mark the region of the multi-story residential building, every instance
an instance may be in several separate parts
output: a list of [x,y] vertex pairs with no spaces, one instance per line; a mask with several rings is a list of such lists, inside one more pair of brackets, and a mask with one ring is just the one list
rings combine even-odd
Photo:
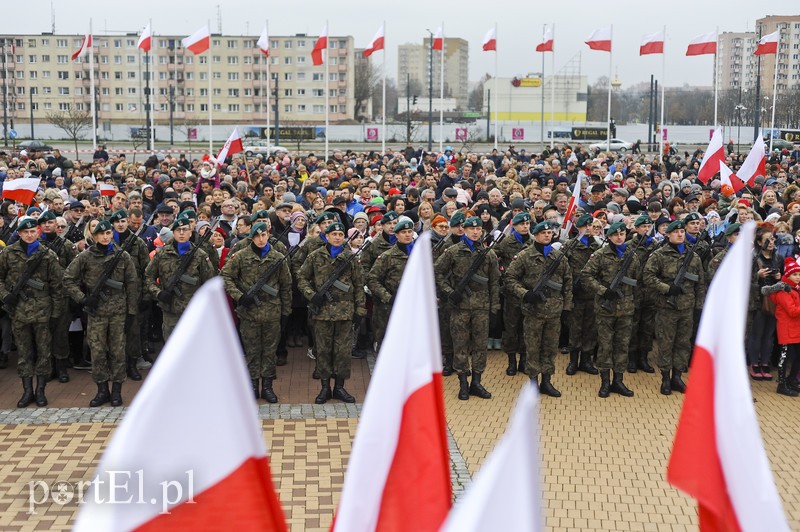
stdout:
[[[800,85],[800,15],[786,16],[769,15],[756,21],[756,33],[763,36],[780,29],[779,49],[777,56],[778,69],[777,88],[779,94],[793,87]],[[772,94],[776,61],[776,55],[762,55],[761,60],[761,88],[762,94]]]
[[750,89],[755,87],[757,71],[754,53],[757,40],[755,32],[724,32],[719,35],[718,46],[719,84],[720,90],[733,89]]
[[[469,51],[468,42],[460,38],[444,38],[444,72],[445,98],[455,98],[459,109],[466,110],[467,106],[469,88],[468,73]],[[412,44],[405,44],[398,46],[398,86],[404,94],[407,81],[411,79],[411,85],[420,97],[427,97],[429,88],[430,56],[430,38],[425,38],[422,45]],[[442,51],[433,50],[433,95],[434,99],[438,98],[440,93]]]

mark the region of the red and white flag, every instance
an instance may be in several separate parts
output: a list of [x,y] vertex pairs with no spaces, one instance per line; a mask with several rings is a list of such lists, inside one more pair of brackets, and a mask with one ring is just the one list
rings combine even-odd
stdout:
[[777,54],[779,35],[779,30],[764,36],[758,41],[758,43],[754,55],[760,55]]
[[227,303],[222,278],[214,278],[203,285],[194,296],[163,349],[160,356],[115,432],[98,465],[95,480],[85,495],[74,529],[79,532],[110,530],[120,531],[235,530],[286,531],[286,523],[272,480],[262,429],[240,343]]
[[237,128],[234,129],[216,158],[217,160],[216,164],[219,166],[224,164],[225,160],[230,156],[244,151],[243,144]]
[[535,51],[538,52],[554,52],[554,41],[553,28],[549,25],[545,27],[544,34],[542,43],[536,46]]
[[195,55],[201,54],[210,48],[210,33],[207,25],[199,29],[191,35],[183,39],[182,42],[183,47],[191,51]]
[[488,31],[484,37],[482,45],[482,51],[497,51],[497,45],[496,28],[492,26]]
[[[332,528],[332,532],[401,531],[438,532],[451,506],[450,461],[447,442],[442,377],[442,368],[430,236],[424,235],[416,241],[398,290],[386,333],[365,400],[348,465],[338,510]],[[418,317],[422,329],[409,336],[406,321],[410,311]]]
[[569,200],[562,225],[562,230],[563,228],[568,235],[572,227],[573,219],[579,205],[580,199],[582,174],[579,173],[576,182],[574,186],[572,195]]
[[687,50],[686,56],[691,56],[713,54],[717,54],[717,32],[716,31],[697,36],[690,40]]
[[657,54],[664,54],[664,48],[665,36],[663,30],[655,33],[643,36],[640,48],[640,55]]
[[[540,477],[538,441],[538,408],[539,396],[535,387],[525,383],[505,433],[449,515],[441,532],[480,532],[492,530],[507,532],[540,532],[545,530],[544,515],[541,506],[543,498]],[[512,500],[516,502],[512,506],[507,503]]]
[[328,26],[327,22],[325,26],[322,31],[322,32],[317,40],[311,53],[312,61],[313,65],[316,66],[322,65],[324,61],[323,58],[323,51],[327,50],[328,46]]
[[611,27],[594,30],[585,42],[592,50],[611,52],[612,41]]
[[101,183],[97,186],[101,196],[108,196],[112,197],[116,195],[117,191],[115,186],[113,184]]
[[722,137],[722,131],[718,127],[714,132],[705,153],[698,172],[698,179],[705,184],[715,176],[720,170],[720,164],[725,161],[725,154]]
[[780,532],[789,530],[761,437],[744,360],[745,323],[750,289],[755,222],[748,222],[742,227],[739,237],[724,259],[709,288],[700,322],[692,359],[690,376],[667,471],[667,482],[697,499],[699,508],[699,527],[701,531],[761,531]]
[[86,55],[92,46],[92,36],[89,34],[87,34],[82,41],[81,45],[77,51],[73,53],[71,57],[72,61],[74,61]]
[[269,57],[269,44],[268,29],[266,24],[257,42],[257,44],[261,52],[267,57]]
[[764,141],[761,135],[758,135],[756,140],[737,174],[741,180],[745,182],[750,186],[754,186],[756,176],[766,176],[766,149]]
[[375,52],[380,50],[384,50],[385,32],[385,28],[383,24],[382,24],[376,33],[371,42],[369,46],[363,52],[363,57],[368,57]]
[[439,26],[436,30],[433,38],[433,42],[432,46],[433,50],[443,50],[444,44],[443,26]]
[[31,205],[36,192],[40,186],[41,180],[36,177],[24,177],[15,179],[6,179],[2,184],[2,198],[16,201],[26,205]]
[[720,180],[722,185],[728,185],[732,187],[735,193],[744,188],[745,184],[725,163],[721,163],[720,168]]
[[136,47],[140,49],[145,52],[149,52],[151,48],[151,43],[152,39],[150,23],[144,29],[141,34]]

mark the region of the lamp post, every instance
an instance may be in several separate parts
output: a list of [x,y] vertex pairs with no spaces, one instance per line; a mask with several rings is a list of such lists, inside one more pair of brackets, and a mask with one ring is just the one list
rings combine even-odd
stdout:
[[432,105],[433,83],[433,60],[434,32],[428,29],[425,30],[430,34],[429,59],[429,93],[428,134],[428,152],[432,152],[432,130],[433,112]]
[[741,153],[740,146],[740,142],[741,120],[741,112],[748,110],[741,102],[734,107],[737,112],[737,155]]

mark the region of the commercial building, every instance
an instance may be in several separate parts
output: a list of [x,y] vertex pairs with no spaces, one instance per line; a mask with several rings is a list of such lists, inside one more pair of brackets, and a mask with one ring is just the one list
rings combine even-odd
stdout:
[[587,115],[587,94],[588,78],[582,75],[559,75],[542,78],[540,74],[521,77],[488,79],[484,84],[484,106],[490,106],[492,120],[507,121],[549,121],[553,115],[556,123],[585,123]]
[[[466,40],[459,38],[444,38],[444,98],[455,98],[458,110],[467,110],[469,86],[468,66],[469,58],[469,46]],[[420,97],[428,97],[429,89],[429,77],[431,62],[430,48],[431,44],[430,38],[425,38],[422,44],[404,44],[398,46],[398,86],[404,94],[409,79],[413,93]],[[432,55],[433,63],[433,99],[439,98],[441,88],[442,56],[442,51],[434,50]]]

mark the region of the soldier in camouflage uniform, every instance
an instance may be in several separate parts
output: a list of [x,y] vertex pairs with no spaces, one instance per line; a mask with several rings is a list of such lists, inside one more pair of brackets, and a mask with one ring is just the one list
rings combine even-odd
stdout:
[[574,224],[579,233],[572,240],[576,241],[572,244],[566,243],[565,247],[569,246],[569,250],[566,254],[574,284],[573,289],[573,307],[570,313],[569,331],[570,341],[570,360],[566,370],[566,375],[575,375],[579,370],[596,376],[599,372],[592,362],[592,358],[597,354],[597,327],[594,314],[595,310],[594,291],[582,285],[581,272],[592,254],[600,248],[597,241],[586,233],[594,218],[588,214],[583,214],[575,220]]
[[[266,223],[270,232],[272,229],[271,222],[269,216],[269,211],[265,210],[259,210],[250,217],[251,226],[260,223]],[[252,240],[249,236],[240,240],[231,248],[228,254],[228,258],[230,258],[239,251],[243,249],[247,249],[250,245]],[[284,255],[287,255],[287,247],[278,239],[276,235],[270,234],[268,242],[274,250]]]
[[[520,212],[513,217],[511,221],[512,228],[508,236],[494,247],[494,251],[497,256],[503,288],[503,299],[502,303],[504,328],[502,341],[503,349],[508,357],[507,376],[513,376],[520,372],[525,372],[526,358],[523,331],[523,319],[521,307],[522,302],[510,292],[504,282],[504,278],[513,259],[517,255],[531,244],[530,230],[531,216],[526,212]],[[517,364],[517,353],[519,353],[519,361]]]
[[[631,246],[636,250],[639,268],[635,276],[639,281],[634,291],[635,295],[634,300],[635,309],[632,320],[632,330],[628,353],[628,372],[636,373],[638,369],[650,374],[656,372],[648,362],[648,357],[653,345],[656,310],[655,296],[641,282],[643,269],[650,255],[654,252],[658,245],[657,241],[651,236],[653,222],[647,214],[642,214],[634,222],[634,228],[635,234],[630,241]],[[645,239],[642,243],[638,245],[640,239]]]
[[[453,342],[450,329],[450,317],[451,307],[449,301],[439,293],[438,296],[438,316],[443,359],[443,376],[449,376],[454,373],[453,364],[454,359],[453,348]],[[456,211],[452,216],[448,223],[450,230],[450,234],[443,237],[444,241],[441,246],[433,250],[434,265],[447,248],[460,242],[465,232],[463,224],[466,218],[463,212]]]
[[[24,216],[18,223],[17,229],[19,240],[0,251],[0,297],[6,310],[10,314],[12,330],[17,345],[18,357],[18,375],[22,378],[23,394],[17,405],[21,409],[36,401],[37,406],[46,406],[45,386],[51,370],[50,360],[52,339],[51,334],[52,324],[63,312],[64,299],[61,295],[63,272],[56,254],[38,241],[37,219]],[[17,295],[11,294],[18,281],[25,275],[30,263],[40,256],[42,260],[30,276],[29,280]],[[37,377],[35,394],[33,387],[33,374]]]
[[[191,231],[189,241],[196,246],[202,235],[196,232],[197,222],[197,214],[195,210],[187,209],[180,213],[176,219],[182,217],[187,218],[190,222],[189,226]],[[200,250],[206,253],[209,258],[217,256],[217,253],[213,246],[209,240],[205,240],[200,246]],[[210,260],[215,276],[219,271],[219,260]],[[167,245],[172,244],[172,242],[168,240]],[[212,230],[210,228],[206,230]]]
[[685,392],[685,385],[681,378],[683,372],[687,371],[691,347],[690,338],[687,332],[691,330],[693,311],[701,309],[706,290],[705,278],[701,260],[696,254],[692,256],[685,278],[679,287],[674,284],[677,274],[686,258],[685,229],[682,221],[675,220],[667,228],[667,243],[652,254],[644,268],[643,279],[645,285],[648,289],[664,296],[656,299],[658,319],[656,323],[655,331],[658,348],[658,365],[662,375],[661,394],[668,395],[674,390],[681,393]]
[[[369,247],[364,250],[360,258],[363,270],[367,275],[380,256],[396,247],[397,240],[395,228],[400,216],[395,211],[388,211],[382,218],[382,233],[373,239]],[[373,292],[372,297],[373,301],[371,319],[375,353],[379,351],[383,340],[388,322],[391,305],[376,298]]]
[[[557,350],[561,324],[560,317],[563,310],[569,310],[572,305],[572,288],[573,284],[570,266],[560,251],[552,248],[553,231],[550,223],[545,221],[537,224],[532,231],[534,240],[533,244],[521,252],[512,262],[506,275],[507,290],[522,300],[524,332],[527,355],[527,367],[530,380],[539,386],[541,393],[553,397],[560,397],[561,393],[551,384],[551,377],[555,371],[554,357]],[[553,274],[539,292],[534,289],[545,271],[554,261],[559,261]],[[542,375],[541,384],[538,383],[538,374]]]
[[707,284],[710,284],[717,270],[721,264],[730,248],[735,242],[739,235],[741,227],[741,224],[737,223],[733,223],[726,227],[724,231],[724,235],[727,242],[726,246],[714,256],[710,262],[707,277]]
[[[125,362],[125,331],[129,329],[138,310],[141,285],[133,260],[127,252],[123,252],[108,280],[101,289],[98,299],[92,294],[109,262],[113,260],[118,250],[114,243],[112,224],[104,219],[97,224],[93,232],[94,244],[82,253],[68,266],[64,278],[64,286],[69,296],[87,309],[88,319],[86,335],[92,358],[92,376],[98,388],[95,398],[90,401],[90,406],[97,407],[110,401],[111,406],[122,406],[121,388],[126,377]],[[109,379],[113,382],[110,394],[108,387]]]
[[[481,246],[482,224],[480,217],[474,216],[464,221],[465,234],[460,242],[447,248],[435,264],[434,268],[437,287],[440,293],[451,305],[449,325],[453,342],[454,360],[454,368],[459,377],[460,388],[458,396],[459,400],[468,400],[470,395],[486,399],[491,398],[490,394],[480,382],[486,366],[487,345],[490,315],[499,313],[500,274],[496,255],[493,250],[488,250],[477,272],[476,271],[462,292],[453,291],[465,277],[470,269]],[[469,383],[467,373],[470,369],[470,354],[472,358],[471,371],[473,379]]]
[[190,240],[191,236],[190,221],[187,217],[179,216],[172,225],[173,240],[159,249],[145,269],[145,288],[152,298],[157,301],[163,312],[162,330],[165,343],[194,293],[208,280],[214,276],[214,269],[206,252],[198,248],[177,285],[179,289],[171,293],[163,289],[179,268],[184,255],[191,252],[194,247]]
[[[352,255],[345,245],[345,229],[343,223],[335,222],[326,227],[326,244],[312,252],[298,270],[298,289],[309,302],[310,319],[313,323],[317,369],[321,383],[321,391],[315,400],[315,404],[324,404],[332,397],[348,403],[354,403],[355,399],[344,387],[345,382],[351,375],[352,324],[354,317],[366,316],[363,272],[357,260],[349,260]],[[347,266],[337,278],[336,283],[328,292],[328,297],[318,292],[321,287],[332,276],[339,265],[348,261]],[[335,386],[331,393],[330,379],[335,374]]]
[[[635,288],[638,283],[637,275],[639,270],[638,260],[633,249],[627,249],[626,238],[626,228],[624,222],[616,222],[606,230],[607,244],[593,253],[581,273],[581,283],[584,288],[595,294],[595,315],[598,337],[598,365],[600,369],[601,384],[598,396],[606,399],[612,392],[631,398],[634,394],[624,383],[623,378],[628,359],[628,350],[632,325],[632,317],[635,308],[634,301]],[[611,289],[612,282],[622,267],[622,263],[632,254],[631,260],[616,290]],[[610,381],[610,370],[613,370],[613,382]]]
[[[702,229],[703,222],[701,216],[696,212],[690,212],[683,218],[686,234],[685,233],[686,244],[694,247],[695,254],[700,258],[704,272],[708,271],[708,267],[711,260],[712,250],[709,242],[703,238]],[[690,341],[691,345],[694,345],[699,325],[703,301],[696,306],[696,310],[693,314],[692,331]]]
[[[276,348],[282,326],[291,312],[292,282],[288,264],[284,255],[274,249],[269,243],[269,228],[266,223],[260,222],[252,226],[249,238],[251,242],[249,248],[242,250],[226,262],[222,272],[227,292],[236,303],[236,311],[240,319],[239,330],[255,396],[259,398],[259,379],[261,379],[261,398],[270,403],[275,403],[279,400],[273,390],[273,382],[276,377]],[[249,295],[249,291],[273,265],[280,263],[279,267],[271,276],[258,295]]]
[[[141,287],[143,285],[144,273],[149,261],[149,254],[146,244],[128,228],[128,215],[126,209],[119,209],[109,217],[114,230],[114,241],[119,246],[123,246],[128,238],[135,238],[128,251],[133,261]],[[142,353],[142,345],[140,329],[139,313],[137,312],[130,327],[126,331],[126,371],[128,378],[134,381],[139,381],[143,378],[135,366]],[[137,303],[137,309],[141,304],[141,300],[144,296],[143,289],[140,294],[140,299]]]

